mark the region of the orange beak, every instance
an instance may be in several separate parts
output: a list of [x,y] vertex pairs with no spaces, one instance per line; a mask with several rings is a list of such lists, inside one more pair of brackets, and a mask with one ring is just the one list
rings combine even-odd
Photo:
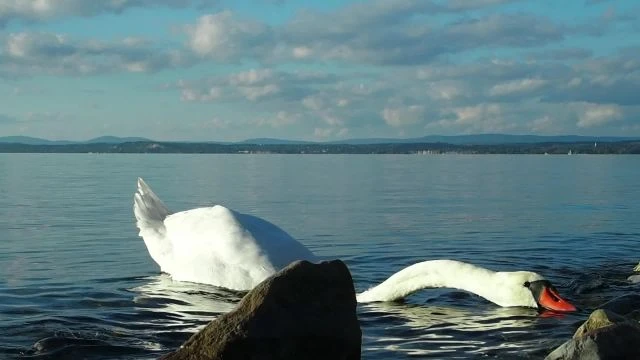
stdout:
[[568,312],[577,311],[576,307],[566,300],[562,298],[554,288],[548,287],[545,286],[542,290],[539,297],[538,301],[539,305],[548,310],[556,311],[561,312]]

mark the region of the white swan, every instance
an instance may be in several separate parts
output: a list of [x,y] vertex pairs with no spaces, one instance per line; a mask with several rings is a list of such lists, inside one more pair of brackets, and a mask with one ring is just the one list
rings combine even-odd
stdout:
[[237,212],[220,205],[198,208],[171,214],[163,203],[143,180],[139,177],[134,198],[134,212],[139,233],[145,243],[150,255],[163,272],[170,274],[174,280],[209,284],[236,290],[248,290],[290,263],[296,260],[318,261],[316,256],[276,225],[257,217]]
[[[137,191],[134,196],[134,212],[137,220],[136,224],[151,256],[164,272],[169,274],[174,280],[208,284],[236,290],[249,290],[268,277],[295,260],[317,261],[316,256],[277,226],[260,218],[236,212],[220,205],[193,209],[172,214],[143,180],[139,177]],[[553,286],[539,274],[525,271],[507,272],[496,272],[463,262],[451,260],[429,260],[412,265],[394,274],[382,283],[357,295],[357,301],[362,303],[399,300],[421,289],[445,287],[465,290],[476,294],[502,307],[511,307],[515,306],[541,308],[558,311],[575,311],[575,307],[561,297]]]
[[357,301],[361,303],[399,300],[417,291],[427,288],[454,288],[474,293],[502,307],[525,307],[540,308],[556,311],[576,311],[575,307],[566,300],[562,298],[548,280],[536,273],[527,271],[501,272],[496,272],[470,264],[453,260],[430,260],[411,265],[394,274],[382,283],[356,295]]

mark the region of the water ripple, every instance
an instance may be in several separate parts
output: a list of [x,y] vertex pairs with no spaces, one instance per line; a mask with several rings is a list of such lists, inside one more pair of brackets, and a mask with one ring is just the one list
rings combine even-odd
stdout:
[[577,313],[555,316],[530,309],[502,309],[475,295],[448,289],[426,290],[412,295],[403,303],[358,305],[358,314],[363,333],[363,359],[540,359],[566,339],[595,307],[616,296],[640,290],[640,286],[627,283],[626,278],[640,259],[640,191],[638,157],[585,156],[565,158],[510,156],[259,156],[178,155],[162,156],[126,155],[98,157],[88,155],[0,154],[0,359],[153,359],[175,348],[211,320],[233,308],[244,294],[212,287],[174,282],[159,272],[137,234],[130,206],[137,176],[153,179],[154,188],[173,211],[221,202],[273,221],[325,259],[342,258],[350,268],[358,292],[387,278],[390,274],[418,261],[442,258],[464,260],[496,270],[531,269],[544,275],[581,310]]

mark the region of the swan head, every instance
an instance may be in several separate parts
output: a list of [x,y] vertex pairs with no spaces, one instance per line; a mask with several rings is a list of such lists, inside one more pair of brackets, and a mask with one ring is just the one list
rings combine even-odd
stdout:
[[502,284],[510,294],[504,294],[517,303],[513,305],[525,306],[558,312],[571,312],[577,310],[575,306],[561,296],[558,291],[549,280],[534,272],[522,271],[516,271],[518,272],[502,273],[507,279]]
[[576,311],[577,310],[575,306],[561,296],[557,290],[551,283],[551,282],[545,279],[530,281],[524,281],[523,286],[529,290],[534,298],[539,308],[553,311],[568,312]]

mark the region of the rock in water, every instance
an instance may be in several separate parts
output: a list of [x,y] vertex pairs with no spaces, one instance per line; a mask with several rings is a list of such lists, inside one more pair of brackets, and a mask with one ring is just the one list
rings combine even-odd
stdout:
[[640,294],[630,293],[632,294],[626,294],[615,298],[603,304],[599,308],[611,311],[624,316],[631,319],[640,320]]
[[351,275],[345,264],[339,260],[315,264],[305,261],[296,261],[256,286],[240,302],[235,310],[219,317],[185,342],[178,350],[162,357],[163,360],[215,360],[253,359],[257,360],[286,359],[326,359],[345,360],[360,359],[362,334],[357,317],[355,291]]
[[544,360],[589,360],[640,359],[640,325],[635,321],[624,317],[609,310],[598,309],[591,314],[588,320],[579,327],[572,339],[566,342],[547,356]]

